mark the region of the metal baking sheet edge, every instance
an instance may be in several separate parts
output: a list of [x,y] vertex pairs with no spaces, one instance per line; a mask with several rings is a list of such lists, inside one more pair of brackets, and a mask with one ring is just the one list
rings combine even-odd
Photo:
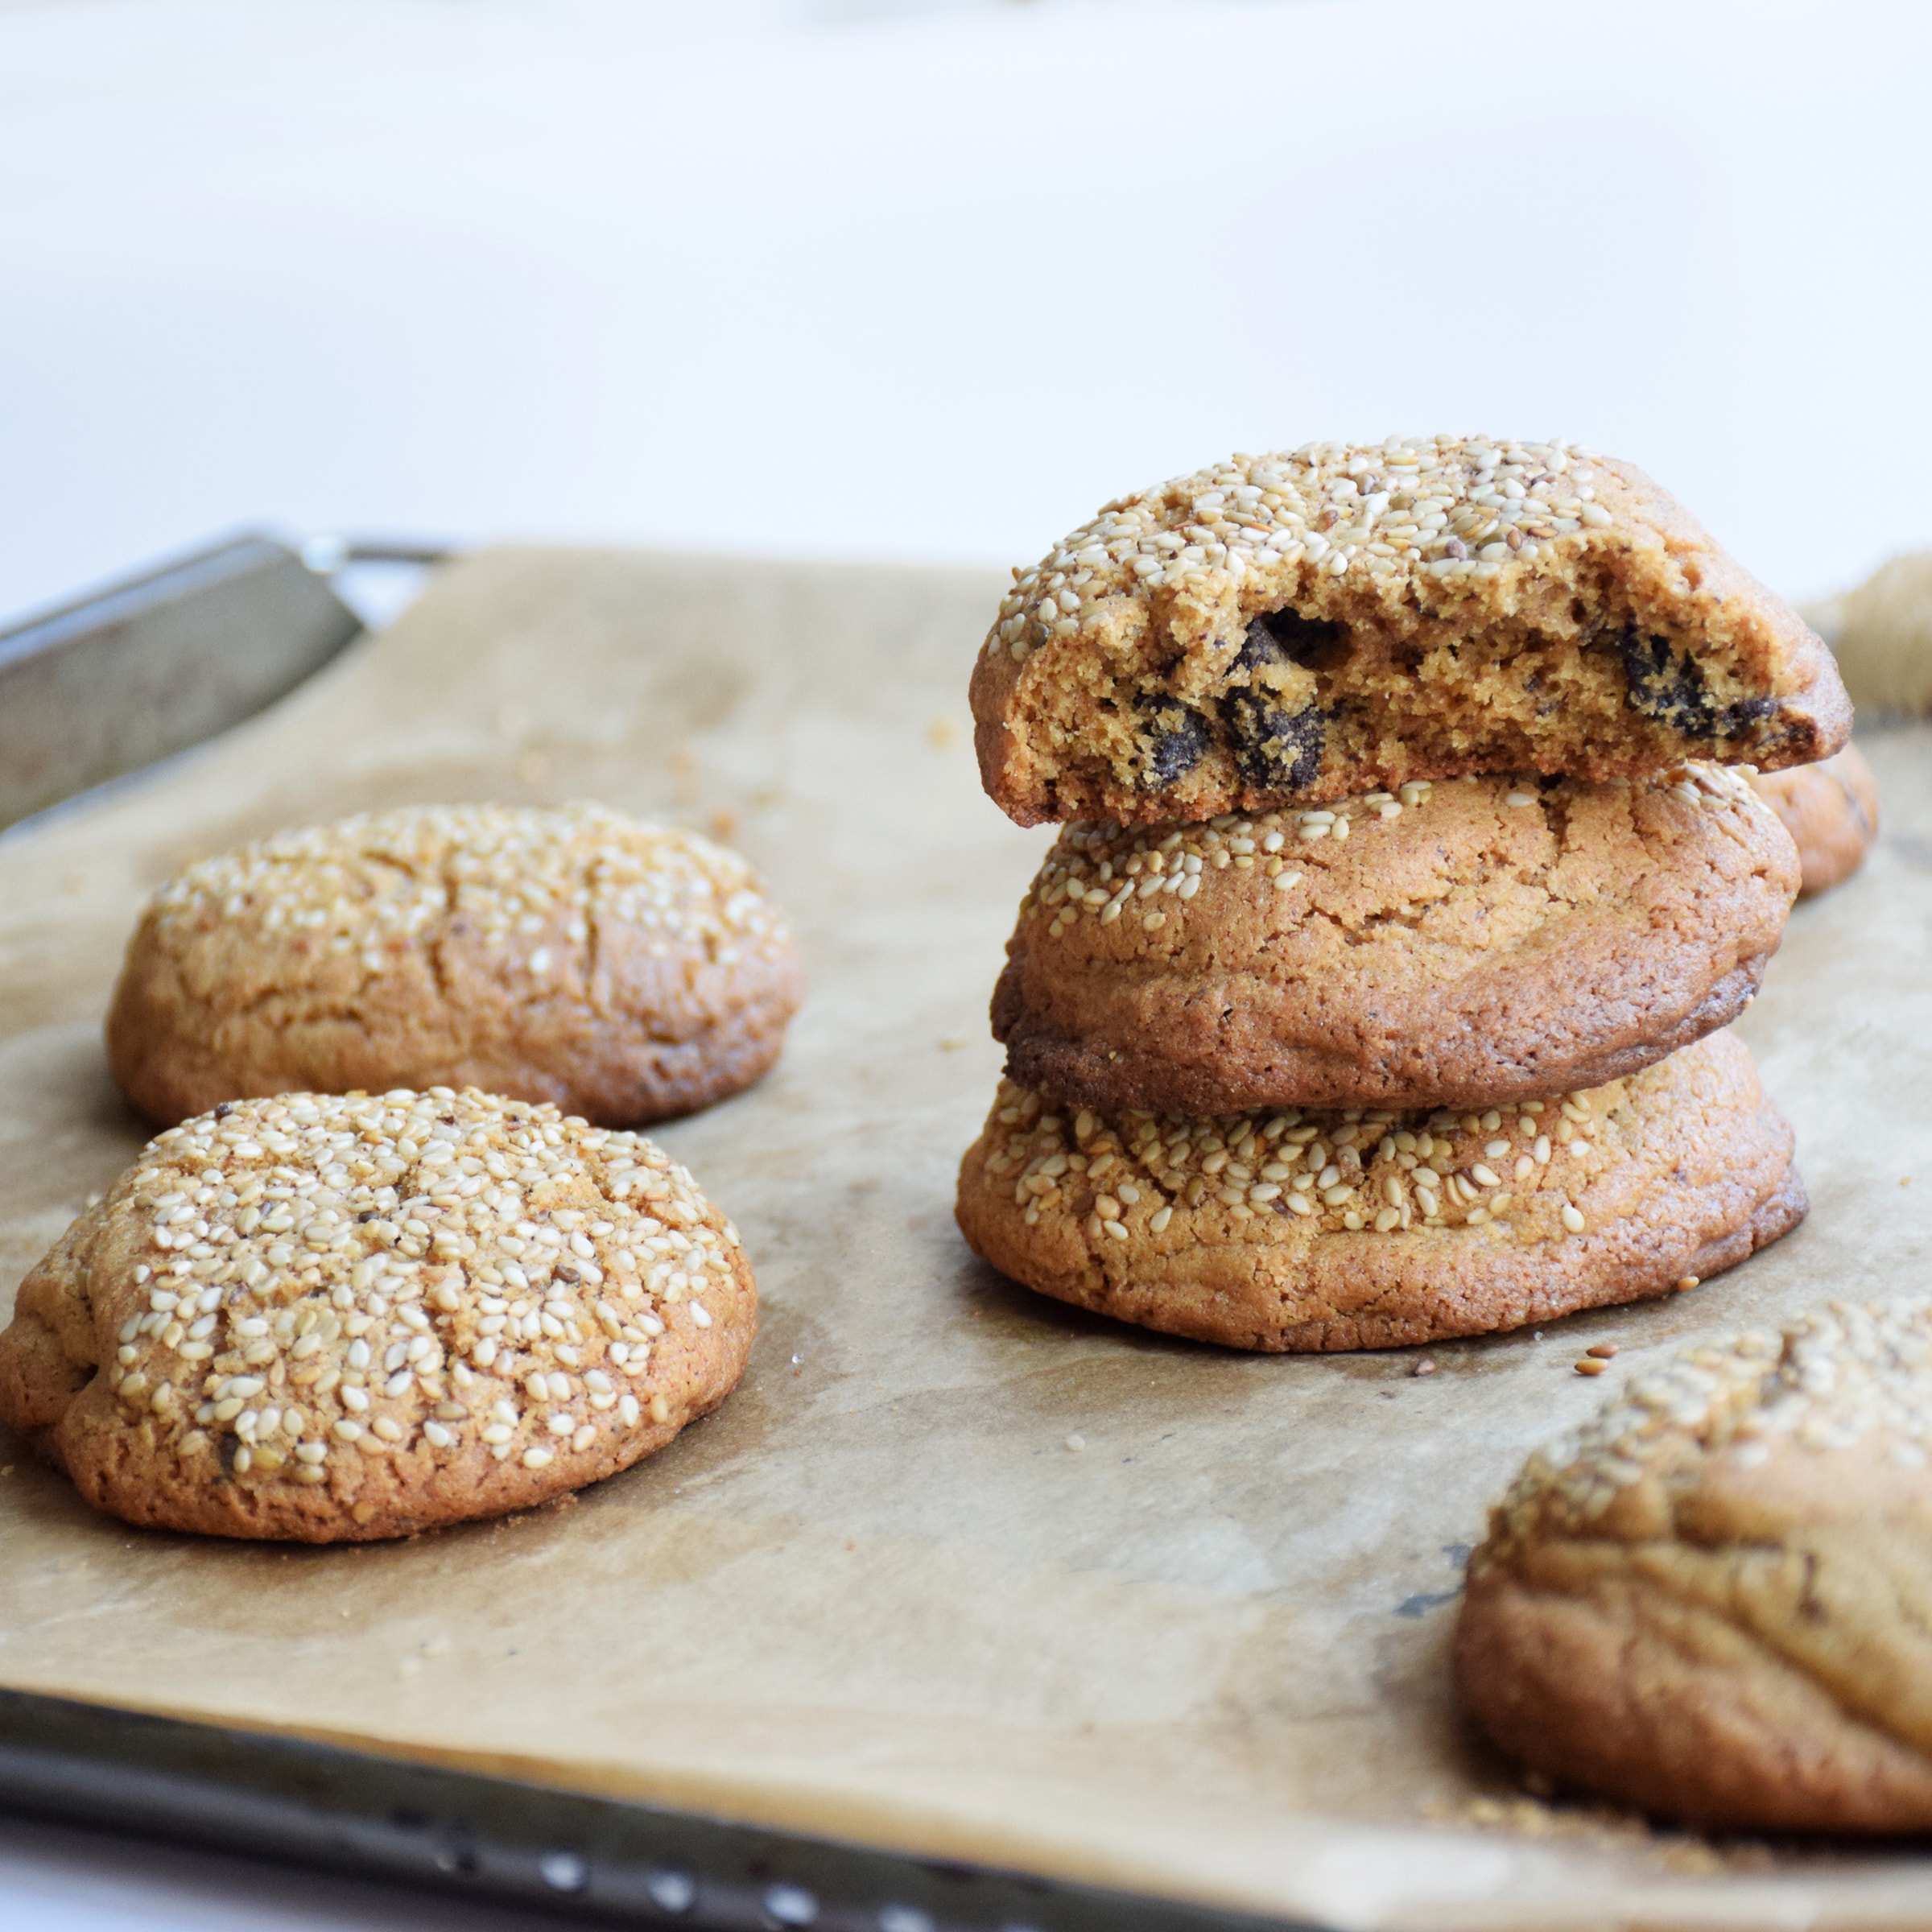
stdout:
[[732,1932],[1322,1932],[1313,1925],[1166,1901],[950,1861],[931,1860],[458,1769],[397,1760],[328,1744],[0,1689],[0,1810],[433,1890],[447,1896],[538,1909],[580,1923],[679,1926]]

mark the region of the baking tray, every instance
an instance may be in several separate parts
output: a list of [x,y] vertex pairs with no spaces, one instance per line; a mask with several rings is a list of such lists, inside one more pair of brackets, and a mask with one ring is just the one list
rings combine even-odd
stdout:
[[19,819],[76,793],[188,748],[285,695],[342,649],[362,628],[357,614],[337,597],[320,564],[337,569],[355,553],[339,540],[312,563],[292,546],[267,533],[242,531],[0,629],[0,826]]
[[[660,1134],[735,1218],[758,1270],[765,1327],[737,1393],[657,1458],[563,1505],[388,1546],[294,1551],[136,1531],[90,1513],[61,1480],[0,1440],[0,1688],[683,1818],[903,1863],[1034,1876],[1068,1897],[1341,1927],[1926,1923],[1932,1874],[1916,1849],[1703,1845],[1524,1795],[1456,1715],[1445,1663],[1463,1558],[1522,1455],[1690,1337],[1775,1319],[1826,1297],[1922,1286],[1932,1238],[1932,735],[1912,729],[1872,738],[1888,829],[1861,877],[1798,914],[1743,1031],[1795,1125],[1814,1211],[1794,1236],[1690,1295],[1430,1350],[1312,1359],[1243,1357],[1123,1327],[1024,1294],[973,1260],[951,1224],[952,1177],[997,1077],[985,1009],[1018,898],[1051,836],[1013,828],[977,792],[963,690],[1000,581],[995,574],[796,566],[590,551],[500,551],[450,564],[392,630],[355,643],[280,704],[172,766],[0,837],[0,1280],[10,1286],[142,1141],[105,1075],[98,1022],[141,897],[186,859],[273,828],[411,799],[596,798],[729,833],[763,869],[797,921],[812,987],[778,1070],[754,1091]],[[1622,1352],[1596,1383],[1571,1371],[1584,1346],[1615,1338]],[[897,1901],[825,1885],[840,1907]]]
[[14,1814],[423,1888],[452,1897],[530,1907],[587,1924],[679,1925],[729,1932],[792,1926],[837,1932],[1282,1932],[1285,1922],[1179,1906],[959,1864],[925,1861],[513,1781],[372,1757],[323,1744],[0,1690],[0,1805]]

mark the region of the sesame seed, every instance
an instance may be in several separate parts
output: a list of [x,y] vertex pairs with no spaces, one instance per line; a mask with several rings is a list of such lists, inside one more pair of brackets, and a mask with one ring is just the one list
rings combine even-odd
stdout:
[[[666,1397],[650,1389],[650,1337],[664,1333],[662,1307],[683,1300],[699,1329],[720,1319],[695,1293],[731,1294],[742,1271],[735,1233],[679,1166],[641,1136],[594,1130],[551,1108],[443,1088],[335,1096],[295,1094],[229,1104],[157,1137],[117,1184],[109,1204],[151,1257],[128,1270],[112,1386],[184,1456],[204,1457],[213,1435],[237,1439],[225,1466],[207,1463],[197,1480],[327,1480],[329,1445],[381,1458],[416,1439],[446,1453],[473,1439],[502,1459],[528,1427],[547,1426],[575,1445],[596,1442],[601,1423],[566,1411],[577,1375],[590,1407],[629,1428],[670,1419]],[[536,1191],[563,1180],[575,1191],[572,1205],[539,1206]],[[562,1425],[525,1421],[518,1395],[563,1414]],[[485,1386],[480,1377],[506,1349],[516,1382]],[[167,1270],[205,1267],[213,1260],[208,1285]],[[620,1397],[613,1372],[638,1385]]]
[[[353,952],[370,972],[393,971],[458,919],[470,936],[506,949],[518,935],[551,935],[526,960],[533,974],[577,971],[593,930],[611,940],[632,930],[650,949],[695,952],[720,963],[750,953],[774,957],[790,945],[786,926],[741,858],[695,834],[637,820],[592,803],[546,811],[489,805],[405,808],[276,836],[189,867],[155,895],[147,916],[163,944],[184,945],[217,924],[270,935],[299,934],[325,950]],[[227,1123],[225,1146],[272,1148],[275,1136]]]
[[1551,549],[1584,550],[1614,518],[1580,477],[1591,468],[1587,452],[1560,442],[1496,445],[1483,438],[1430,437],[1358,448],[1335,443],[1249,456],[1115,500],[1030,569],[1015,572],[985,647],[1018,667],[1041,650],[1113,625],[1123,601],[1156,590],[1212,597],[1228,586],[1276,609],[1304,579],[1364,574],[1393,595],[1409,581],[1430,594],[1541,564]]
[[[1533,1158],[1509,1188],[1479,1155],[1501,1117],[1348,1109],[1324,1114],[1262,1109],[1217,1117],[1108,1113],[1087,1106],[1063,1118],[1038,1093],[1009,1080],[1000,1085],[978,1151],[985,1170],[1029,1227],[1047,1217],[1064,1219],[1103,1250],[1130,1241],[1136,1228],[1160,1236],[1180,1225],[1190,1239],[1219,1240],[1211,1225],[1222,1214],[1234,1223],[1281,1215],[1315,1232],[1351,1232],[1387,1237],[1422,1225],[1445,1232],[1490,1228],[1487,1239],[1553,1240],[1583,1231],[1580,1213]],[[1614,1088],[1591,1117],[1609,1143],[1642,1129]],[[1128,1209],[1139,1208],[1145,1220],[1130,1221]]]
[[1792,1319],[1775,1333],[1749,1329],[1723,1343],[1699,1342],[1682,1350],[1659,1371],[1637,1377],[1581,1429],[1534,1455],[1505,1499],[1496,1534],[1506,1540],[1535,1522],[1545,1508],[1567,1521],[1587,1522],[1661,1458],[1669,1460],[1674,1486],[1683,1481],[1686,1453],[1727,1455],[1744,1468],[1761,1467],[1781,1443],[1802,1454],[1832,1453],[1865,1445],[1904,1468],[1924,1468],[1932,1435],[1932,1298],[1909,1296],[1860,1304],[1839,1300]]

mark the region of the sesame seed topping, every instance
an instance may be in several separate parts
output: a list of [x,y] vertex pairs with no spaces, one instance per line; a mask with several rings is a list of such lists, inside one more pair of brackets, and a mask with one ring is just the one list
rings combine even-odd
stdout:
[[[1776,1332],[1750,1329],[1723,1343],[1702,1342],[1684,1348],[1662,1368],[1640,1374],[1580,1429],[1533,1454],[1496,1516],[1492,1542],[1527,1529],[1546,1508],[1561,1521],[1587,1522],[1667,1455],[1727,1455],[1744,1468],[1761,1467],[1781,1444],[1818,1454],[1864,1446],[1905,1467],[1922,1468],[1932,1447],[1932,1298],[1913,1295],[1863,1303],[1837,1301],[1793,1319]],[[1601,1373],[1604,1362],[1595,1350],[1575,1364],[1584,1374]]]
[[654,952],[697,952],[725,965],[749,953],[775,956],[790,944],[786,924],[741,857],[693,833],[631,818],[598,804],[580,803],[550,811],[485,804],[404,808],[276,835],[189,866],[155,894],[147,916],[163,943],[183,947],[218,929],[240,927],[268,939],[302,941],[311,952],[350,956],[369,976],[394,971],[404,956],[435,942],[454,923],[534,978],[549,977],[627,928]]
[[[1020,922],[1040,925],[1050,939],[1060,939],[1085,921],[1095,931],[1114,926],[1125,910],[1146,908],[1140,922],[1143,930],[1158,932],[1205,889],[1210,895],[1199,909],[1218,917],[1214,894],[1255,890],[1241,875],[1259,872],[1284,896],[1300,886],[1321,842],[1348,837],[1352,824],[1372,832],[1396,815],[1426,807],[1436,789],[1426,780],[1404,784],[1401,803],[1385,793],[1361,794],[1312,811],[1294,808],[1224,815],[1202,822],[1167,821],[1133,826],[1075,820],[1063,825],[1020,903]],[[1736,811],[1762,819],[1770,813],[1746,781],[1727,768],[1698,761],[1634,783],[1637,790],[1685,797],[1707,812]],[[1509,806],[1542,804],[1540,792],[1510,792]],[[1284,909],[1291,920],[1310,916],[1311,908],[1290,899]],[[1374,861],[1373,842],[1362,856],[1364,867]],[[1282,853],[1290,849],[1301,861],[1292,867]]]
[[666,1394],[649,1386],[654,1342],[674,1325],[693,1335],[714,1323],[713,1303],[749,1280],[734,1231],[680,1166],[642,1136],[592,1128],[550,1107],[437,1087],[423,1092],[301,1094],[230,1103],[157,1137],[89,1216],[95,1229],[132,1227],[150,1258],[130,1268],[110,1313],[122,1340],[109,1378],[126,1409],[157,1418],[163,1438],[212,1480],[328,1482],[345,1498],[359,1486],[364,1462],[397,1456],[421,1465],[458,1457],[471,1444],[536,1471],[563,1455],[592,1455],[612,1426],[670,1420]]
[[1481,437],[1389,440],[1379,444],[1312,444],[1293,452],[1241,457],[1113,502],[1030,569],[1017,572],[988,642],[1019,664],[1042,646],[1102,622],[1113,600],[1163,588],[1179,593],[1228,580],[1286,579],[1302,565],[1340,577],[1353,572],[1382,580],[1480,581],[1538,561],[1554,545],[1579,546],[1612,518],[1593,498],[1588,452],[1560,441],[1521,443]]
[[[1536,1163],[1509,1188],[1482,1158],[1496,1113],[1459,1117],[1440,1111],[1262,1109],[1205,1117],[1080,1108],[1069,1121],[1038,1092],[1009,1080],[1002,1080],[979,1145],[984,1173],[1005,1189],[1029,1225],[1054,1215],[1084,1227],[1092,1242],[1125,1241],[1135,1234],[1191,1236],[1198,1216],[1284,1216],[1315,1232],[1359,1232],[1382,1236],[1420,1228],[1483,1229],[1485,1241],[1565,1240],[1587,1226],[1550,1167]],[[1579,1137],[1584,1183],[1641,1136],[1642,1127],[1619,1081],[1590,1093],[1565,1096],[1591,1123],[1591,1134]]]

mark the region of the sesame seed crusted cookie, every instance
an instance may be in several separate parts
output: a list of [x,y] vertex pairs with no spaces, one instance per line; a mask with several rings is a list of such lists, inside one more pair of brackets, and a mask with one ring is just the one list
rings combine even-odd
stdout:
[[109,1062],[128,1099],[152,1118],[174,1122],[229,1099],[285,1092],[465,1086],[551,1103],[605,1125],[632,1125],[703,1108],[750,1084],[774,1064],[801,989],[790,928],[742,858],[694,834],[640,821],[592,803],[549,811],[482,805],[405,808],[279,835],[190,866],[155,894],[131,942],[106,1026]]
[[1706,1827],[1885,1833],[1932,1831],[1932,1299],[1919,1296],[1864,1304],[1835,1302],[1784,1327],[1686,1349],[1663,1368],[1639,1375],[1580,1430],[1533,1456],[1501,1505],[1473,1561],[1455,1641],[1455,1669],[1463,1701],[1502,1748],[1551,1777]]
[[1564,772],[1597,780],[1644,776],[1693,757],[1773,768],[1822,758],[1844,741],[1851,713],[1830,654],[1795,613],[1734,563],[1674,500],[1633,466],[1561,443],[1394,438],[1377,445],[1314,444],[1290,454],[1245,456],[1117,501],[1016,580],[976,665],[971,695],[985,789],[1018,822],[1192,820],[1477,772]]
[[1796,845],[1802,867],[1802,896],[1810,897],[1843,882],[1860,869],[1878,835],[1879,811],[1876,779],[1855,744],[1847,744],[1842,751],[1818,764],[1755,776],[1752,782],[1760,796],[1775,811]]
[[625,1469],[718,1405],[739,1378],[757,1326],[755,1283],[734,1229],[680,1167],[647,1140],[561,1117],[554,1108],[443,1088],[227,1102],[159,1137],[27,1277],[0,1344],[0,1418],[28,1435],[97,1507],[135,1523],[226,1535],[321,1542],[383,1538],[526,1506]]
[[1223,815],[1203,824],[1065,828],[1023,901],[992,1011],[1012,1078],[1072,1106],[1216,1113],[1269,1105],[1487,1108],[1622,1077],[1729,1022],[1752,996],[1778,942],[1798,880],[1794,851],[1777,818],[1740,776],[1701,763],[1636,782],[1475,778],[1340,801],[1330,807]]
[[1476,1113],[1261,1110],[1207,1117],[1062,1109],[1008,1080],[960,1170],[956,1220],[974,1252],[1025,1286],[1126,1321],[1240,1348],[1303,1352],[1385,1347],[1513,1327],[1588,1307],[1641,1299],[1732,1265],[1788,1231],[1806,1212],[1787,1125],[1760,1090],[1748,1050],[1719,1031],[1627,1080],[1551,1100]]

